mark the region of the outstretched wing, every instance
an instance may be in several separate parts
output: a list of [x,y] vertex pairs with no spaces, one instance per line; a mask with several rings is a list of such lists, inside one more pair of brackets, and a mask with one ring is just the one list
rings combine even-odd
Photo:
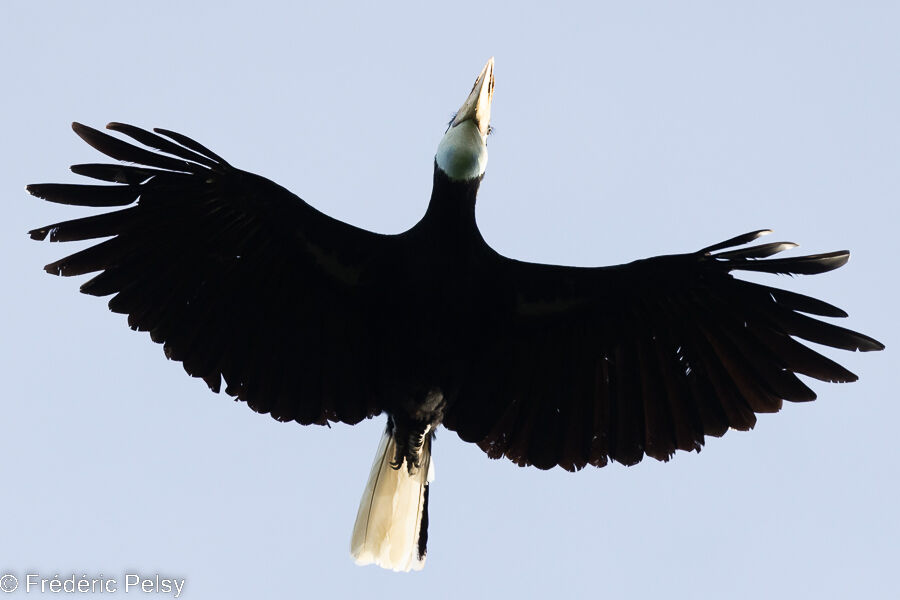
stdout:
[[662,256],[615,267],[588,269],[531,264],[504,259],[506,276],[503,282],[516,309],[493,342],[487,344],[443,422],[464,440],[475,442],[492,458],[507,457],[520,465],[577,470],[588,464],[604,466],[610,459],[630,466],[645,456],[667,461],[676,450],[699,450],[706,435],[720,436],[730,428],[745,430],[754,427],[757,413],[779,411],[783,401],[811,401],[817,396],[795,374],[833,382],[855,381],[856,376],[838,364],[803,345],[796,338],[847,350],[881,350],[884,346],[872,338],[807,316],[846,317],[845,311],[811,297],[736,279],[729,272],[736,270],[813,275],[838,268],[848,261],[848,251],[791,258],[761,260],[795,245],[783,242],[721,251],[750,242],[768,229],[740,236],[692,254]]
[[82,164],[71,167],[75,173],[116,185],[35,184],[27,188],[32,195],[54,202],[92,207],[128,207],[40,228],[29,232],[35,240],[66,241],[108,239],[46,266],[48,273],[69,276],[100,272],[80,287],[85,294],[110,296],[109,309],[127,315],[131,328],[149,332],[154,341],[163,343],[167,357],[182,362],[187,373],[202,378],[217,393],[224,378],[226,393],[245,401],[257,412],[268,413],[278,420],[323,424],[328,420],[355,423],[383,409],[372,391],[374,349],[365,314],[367,264],[393,239],[344,224],[323,214],[283,188],[262,177],[234,168],[214,153],[183,135],[157,128],[155,133],[115,122],[107,127],[165,154],[153,152],[77,123],[72,128],[84,141],[111,158],[135,164]]

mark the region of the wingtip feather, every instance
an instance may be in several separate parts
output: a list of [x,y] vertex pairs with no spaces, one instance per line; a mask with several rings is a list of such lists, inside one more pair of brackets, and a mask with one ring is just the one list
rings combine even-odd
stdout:
[[49,232],[48,228],[44,227],[44,228],[33,229],[28,232],[28,235],[34,240],[41,241],[45,240]]
[[738,246],[746,244],[755,240],[762,236],[773,233],[773,230],[769,229],[761,229],[739,235],[719,243],[701,249],[698,253],[701,254],[708,254],[712,252],[726,248]]

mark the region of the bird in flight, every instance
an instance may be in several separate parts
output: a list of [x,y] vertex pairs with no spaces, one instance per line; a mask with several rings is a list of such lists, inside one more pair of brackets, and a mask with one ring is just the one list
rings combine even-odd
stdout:
[[105,184],[36,184],[26,187],[32,195],[52,202],[113,210],[34,229],[31,238],[59,242],[104,239],[45,267],[48,273],[65,276],[97,273],[79,288],[89,295],[110,296],[109,309],[126,315],[131,329],[144,331],[191,375],[280,421],[304,424],[356,423],[383,413],[388,419],[359,508],[350,544],[355,561],[400,571],[423,568],[426,553],[429,485],[435,476],[431,447],[440,424],[491,456],[547,470],[557,465],[569,471],[616,462],[633,466],[646,455],[666,462],[676,450],[699,451],[706,437],[753,428],[757,413],[777,412],[784,401],[811,401],[817,396],[797,375],[833,382],[856,381],[856,375],[805,345],[804,341],[856,352],[884,349],[875,339],[818,318],[848,316],[843,310],[815,298],[733,277],[738,270],[777,274],[821,274],[846,264],[849,251],[782,258],[769,258],[796,245],[787,242],[750,244],[769,230],[754,231],[689,253],[660,256],[614,266],[588,268],[528,263],[502,256],[486,244],[475,221],[476,195],[485,172],[494,78],[494,59],[488,61],[436,149],[432,195],[423,218],[408,231],[394,235],[377,234],[333,219],[271,180],[236,168],[197,141],[172,131],[109,123],[118,138],[75,122],[74,133],[116,163],[74,165],[72,171]]

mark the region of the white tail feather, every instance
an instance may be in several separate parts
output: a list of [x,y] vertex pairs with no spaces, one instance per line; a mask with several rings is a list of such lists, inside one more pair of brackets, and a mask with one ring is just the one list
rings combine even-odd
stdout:
[[369,478],[361,499],[351,541],[351,554],[358,565],[375,564],[384,568],[399,571],[420,570],[424,567],[425,557],[418,558],[418,543],[424,507],[426,485],[434,479],[434,472],[428,445],[424,443],[419,462],[421,466],[414,475],[410,475],[405,460],[398,470],[390,466],[396,451],[396,443],[390,433],[385,432],[379,445]]

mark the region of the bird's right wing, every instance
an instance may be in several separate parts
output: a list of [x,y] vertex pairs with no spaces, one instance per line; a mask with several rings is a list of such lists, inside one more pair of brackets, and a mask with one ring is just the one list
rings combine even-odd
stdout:
[[816,396],[795,374],[827,381],[854,381],[857,376],[794,338],[849,350],[880,350],[884,345],[869,337],[808,316],[845,317],[843,310],[810,297],[734,278],[731,271],[802,274],[822,273],[844,265],[850,253],[844,251],[789,258],[767,258],[795,244],[775,243],[739,248],[767,230],[750,233],[692,253],[657,257],[612,267],[579,268],[528,263],[501,258],[496,270],[498,295],[507,299],[497,334],[486,339],[473,366],[444,418],[445,425],[495,458],[506,457],[520,464],[548,468],[558,465],[570,470],[614,461],[633,465],[646,455],[667,461],[677,449],[698,451],[707,435],[719,436],[729,429],[749,429],[756,421],[755,413],[778,411],[783,401],[808,401]]
[[279,420],[323,424],[330,420],[354,424],[383,410],[373,386],[377,350],[368,325],[366,271],[370,261],[391,244],[393,237],[365,231],[330,218],[271,181],[233,167],[211,151],[179,133],[156,129],[155,133],[115,122],[107,127],[165,154],[157,153],[76,123],[72,128],[86,142],[111,158],[133,164],[85,164],[72,166],[73,172],[115,185],[34,184],[27,187],[29,193],[52,202],[91,207],[124,208],[31,230],[32,238],[60,242],[109,238],[47,266],[48,273],[66,276],[100,272],[80,287],[84,294],[110,296],[109,309],[127,315],[131,328],[149,332],[154,341],[163,343],[167,358],[181,361],[189,374],[203,378],[216,393],[224,379],[226,392]]

